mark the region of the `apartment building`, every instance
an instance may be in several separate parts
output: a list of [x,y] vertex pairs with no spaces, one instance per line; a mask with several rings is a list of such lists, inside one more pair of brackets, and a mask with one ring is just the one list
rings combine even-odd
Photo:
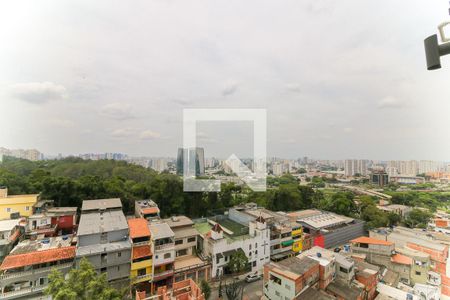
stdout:
[[396,247],[395,249],[397,253],[401,254],[408,257],[412,259],[411,268],[411,274],[410,272],[411,284],[415,285],[417,283],[422,284],[426,284],[428,281],[428,274],[431,269],[431,262],[430,255],[424,252],[418,251],[411,248],[405,247]]
[[27,240],[19,243],[3,261],[0,267],[0,299],[28,299],[42,295],[44,290],[48,284],[48,276],[53,269],[56,269],[64,274],[66,274],[73,268],[76,248],[73,244],[72,236],[64,236],[31,241]]
[[204,280],[209,280],[211,277],[211,264],[207,261],[205,257],[199,257],[197,254],[197,245],[199,233],[194,227],[194,222],[189,218],[185,216],[175,216],[171,218],[163,220],[164,222],[168,224],[171,229],[174,233],[175,241],[175,250],[174,273],[174,282],[182,281],[187,279],[191,279],[197,282]]
[[149,200],[139,200],[135,201],[135,216],[138,218],[143,218],[147,220],[148,221],[154,220],[158,220],[160,217],[160,211],[156,203],[152,200],[148,199]]
[[263,266],[270,261],[270,231],[264,218],[260,216],[254,221],[248,222],[248,228],[225,217],[218,219],[215,221],[206,219],[206,220],[195,224],[195,228],[200,232],[200,251],[207,257],[211,258],[212,270],[211,274],[213,278],[230,273],[227,265],[232,255],[238,251],[243,251],[247,257],[249,262],[248,269],[253,272],[258,272],[263,269]]
[[131,284],[136,285],[136,288],[140,290],[150,290],[150,283],[152,280],[152,276],[153,256],[151,242],[151,234],[146,220],[142,218],[135,218],[131,219],[128,219],[128,223],[130,234],[130,238],[132,246],[131,257],[131,265],[130,276]]
[[26,225],[26,220],[22,218],[21,219],[5,220],[0,221],[0,262],[8,255],[13,248],[18,242],[20,237],[24,234]]
[[8,195],[8,189],[5,187],[0,187],[0,220],[16,219],[20,217],[29,217],[32,213],[33,207],[37,202],[39,198],[39,194],[21,195]]
[[172,285],[174,273],[175,251],[175,235],[167,223],[156,222],[150,222],[149,227],[151,234],[151,238],[153,258],[153,271],[152,292],[158,289],[158,287],[165,286],[171,287]]
[[271,259],[275,261],[283,259],[287,257],[292,256],[304,249],[303,246],[303,229],[301,225],[295,222],[297,220],[291,220],[287,214],[279,212],[273,212],[264,208],[260,208],[254,203],[248,203],[246,204],[237,206],[229,209],[228,216],[231,220],[245,226],[248,226],[249,222],[255,221],[258,217],[264,218],[270,231],[270,245]]
[[278,262],[270,262],[264,266],[263,287],[264,294],[267,299],[276,300],[291,300],[296,299],[304,290],[317,284],[319,279],[320,262],[309,257],[303,257],[299,258],[295,257],[291,257]]
[[130,275],[131,249],[131,244],[129,238],[129,230],[127,221],[121,209],[120,199],[102,199],[98,200],[84,200],[82,206],[82,212],[77,233],[78,243],[76,253],[76,262],[78,266],[82,258],[86,258],[93,266],[98,273],[106,273],[108,281],[114,286],[120,287],[128,284]]

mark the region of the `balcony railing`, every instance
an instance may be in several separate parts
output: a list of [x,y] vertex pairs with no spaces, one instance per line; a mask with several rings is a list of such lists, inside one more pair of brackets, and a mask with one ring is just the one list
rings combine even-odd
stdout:
[[133,242],[132,245],[134,247],[148,245],[150,245],[150,241],[142,241],[140,242]]
[[166,243],[168,244],[159,245],[155,245],[155,250],[163,250],[167,249],[174,248],[175,244],[173,243]]
[[152,274],[144,274],[146,275],[142,275],[134,277],[131,278],[132,283],[137,283],[143,281],[149,280],[149,282],[152,278]]
[[174,271],[175,270],[167,270],[162,272],[156,273],[155,272],[153,276],[154,280],[156,280],[161,277],[173,275]]
[[10,299],[18,297],[29,294],[40,292],[44,290],[47,286],[48,285],[43,285],[39,286],[26,288],[23,288],[19,290],[12,291],[4,293],[0,293],[0,299]]
[[1,281],[14,278],[19,278],[25,276],[42,273],[49,272],[53,269],[55,268],[59,270],[59,269],[70,268],[73,266],[73,263],[64,263],[66,264],[61,264],[43,268],[35,269],[28,271],[16,272],[8,273],[1,275],[0,276],[0,281]]

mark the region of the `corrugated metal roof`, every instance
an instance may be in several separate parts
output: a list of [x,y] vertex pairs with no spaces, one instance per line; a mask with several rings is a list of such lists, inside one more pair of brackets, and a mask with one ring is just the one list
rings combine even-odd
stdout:
[[128,228],[128,224],[126,219],[121,209],[116,211],[106,211],[102,213],[95,212],[91,213],[84,213],[81,215],[78,230],[78,235],[83,235],[94,234],[103,232],[107,232],[126,229]]
[[115,208],[122,208],[122,206],[120,198],[113,198],[109,199],[105,199],[85,200],[83,201],[81,210],[83,211],[90,210],[101,210]]

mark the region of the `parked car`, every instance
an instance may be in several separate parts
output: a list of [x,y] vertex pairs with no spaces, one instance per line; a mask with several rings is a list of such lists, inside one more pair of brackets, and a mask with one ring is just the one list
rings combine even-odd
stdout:
[[250,274],[245,277],[245,281],[248,283],[254,282],[262,278],[261,277],[261,276],[257,274]]

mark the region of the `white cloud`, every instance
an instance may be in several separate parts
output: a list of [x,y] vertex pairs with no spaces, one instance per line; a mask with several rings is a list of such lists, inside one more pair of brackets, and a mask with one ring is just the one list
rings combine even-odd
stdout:
[[353,129],[355,128],[347,127],[342,130],[346,133],[351,133],[355,130]]
[[11,86],[11,95],[15,98],[31,103],[40,104],[56,100],[61,100],[67,97],[67,92],[65,87],[61,85],[50,82],[30,82],[28,83],[23,83],[15,84]]
[[136,117],[133,111],[133,109],[131,105],[126,103],[111,103],[102,107],[101,111],[100,112],[102,115],[112,119],[119,120],[121,120],[132,119]]
[[67,128],[74,127],[75,123],[73,121],[65,119],[51,119],[47,121],[49,122],[48,123],[53,126]]
[[136,133],[136,129],[132,128],[121,128],[114,130],[111,132],[111,136],[117,138],[125,138],[134,136]]
[[290,84],[286,84],[285,86],[288,91],[296,93],[300,93],[302,91],[301,88],[300,84],[292,83],[288,83]]
[[395,108],[402,108],[406,106],[406,103],[400,99],[395,97],[389,96],[387,96],[379,101],[378,104],[378,108],[382,109]]
[[225,83],[224,84],[222,88],[222,95],[224,96],[228,96],[234,94],[238,89],[238,82],[234,80],[230,80]]
[[161,134],[157,132],[155,132],[151,130],[144,130],[146,131],[142,131],[139,136],[141,140],[150,140],[157,139],[161,137]]

